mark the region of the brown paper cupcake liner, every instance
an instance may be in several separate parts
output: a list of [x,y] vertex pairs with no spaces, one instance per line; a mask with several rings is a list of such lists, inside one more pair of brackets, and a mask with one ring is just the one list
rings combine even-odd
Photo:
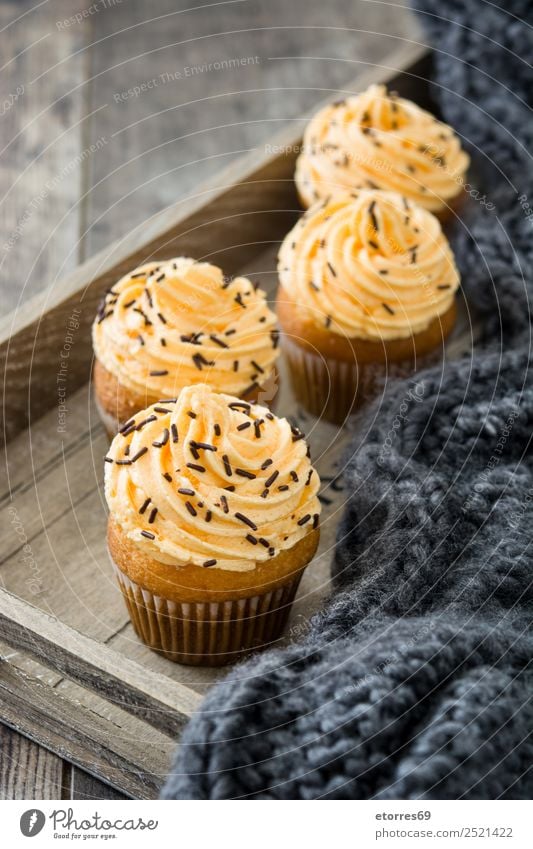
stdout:
[[370,363],[358,364],[356,360],[348,362],[321,355],[303,347],[286,336],[282,336],[282,348],[288,364],[290,377],[293,390],[299,402],[313,415],[341,426],[347,417],[356,412],[362,404],[375,397],[389,379],[399,377],[404,377],[413,371],[413,364],[408,362],[390,363]]
[[134,582],[113,563],[118,581],[136,633],[145,644],[171,661],[188,665],[207,666],[219,666],[234,662],[247,653],[264,648],[277,639],[284,630],[303,571],[302,569],[282,586],[272,591],[232,601],[186,602],[180,603],[163,598]]

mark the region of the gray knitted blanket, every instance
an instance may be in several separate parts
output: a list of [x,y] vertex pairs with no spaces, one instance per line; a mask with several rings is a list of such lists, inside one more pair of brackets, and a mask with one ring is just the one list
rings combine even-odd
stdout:
[[356,435],[346,477],[349,499],[338,537],[332,597],[302,641],[284,650],[270,651],[231,672],[209,695],[183,735],[182,745],[162,794],[164,798],[220,799],[247,797],[269,799],[366,798],[530,798],[533,790],[532,638],[531,633],[533,554],[529,541],[533,508],[533,389],[530,374],[530,299],[533,295],[533,178],[531,163],[533,81],[528,63],[533,62],[533,5],[525,0],[497,3],[417,0],[429,38],[437,47],[434,90],[444,116],[462,135],[472,154],[481,199],[473,200],[453,237],[467,298],[483,314],[485,332],[472,357],[419,373],[414,381],[395,382],[358,423],[365,442]]

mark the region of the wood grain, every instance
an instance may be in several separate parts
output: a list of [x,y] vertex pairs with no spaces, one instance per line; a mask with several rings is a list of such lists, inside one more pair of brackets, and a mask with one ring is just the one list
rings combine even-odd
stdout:
[[[76,159],[82,150],[86,107],[83,89],[86,70],[82,50],[86,42],[86,33],[75,27],[59,33],[54,23],[83,7],[83,0],[55,0],[45,5],[23,0],[15,4],[0,2],[0,25],[5,28],[2,34],[2,72],[0,76],[0,103],[12,104],[1,111],[0,178],[0,293],[4,315],[30,296],[54,285],[80,262],[81,257],[77,249],[81,219],[80,202],[80,185],[77,179]],[[69,73],[65,74],[60,63],[68,59]]]
[[129,712],[169,735],[177,735],[198,706],[200,699],[189,689],[169,680],[162,681],[161,677],[121,656],[107,646],[94,641],[3,590],[0,590],[0,622],[3,640],[10,645],[27,652],[34,657],[67,677],[107,698]]
[[[125,794],[137,798],[154,798],[168,769],[169,755],[174,743],[168,738],[166,748],[145,744],[143,731],[134,726],[127,733],[120,726],[114,726],[75,700],[65,698],[53,688],[24,674],[5,663],[0,678],[0,706],[3,722],[18,733],[22,733],[41,746],[52,749],[60,756],[118,788]],[[67,787],[62,791],[68,796],[71,790]],[[58,776],[55,792],[62,781]],[[62,798],[60,792],[53,797]]]
[[91,799],[100,800],[123,800],[127,798],[121,793],[113,787],[105,784],[94,777],[76,767],[72,767],[68,786],[69,788],[69,798],[76,800],[87,800]]
[[61,758],[7,727],[0,725],[0,799],[60,799],[62,792],[62,762]]
[[[266,144],[285,124],[298,134],[305,122],[304,113],[326,96],[338,97],[347,84],[370,63],[377,66],[407,40],[418,36],[413,15],[401,5],[391,10],[363,0],[332,0],[327,4],[302,0],[226,2],[206,10],[185,0],[160,0],[153,9],[141,0],[128,0],[127,8],[122,4],[93,19],[94,43],[91,53],[92,109],[102,107],[91,122],[91,138],[108,137],[105,154],[94,158],[89,185],[87,248],[89,255],[109,244],[111,238],[120,237],[178,199],[193,196],[199,185],[244,152],[264,153]],[[131,95],[133,86],[145,89]]]

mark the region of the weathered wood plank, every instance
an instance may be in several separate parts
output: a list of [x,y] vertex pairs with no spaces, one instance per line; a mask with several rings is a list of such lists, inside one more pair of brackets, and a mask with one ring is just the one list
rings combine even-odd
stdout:
[[109,140],[103,156],[95,157],[90,174],[88,252],[99,250],[186,194],[193,194],[199,184],[244,151],[262,151],[282,124],[292,124],[295,131],[304,126],[303,114],[325,96],[337,97],[348,81],[365,68],[365,63],[379,64],[398,47],[401,37],[417,37],[412,14],[403,7],[388,9],[358,0],[334,0],[325,5],[307,0],[256,2],[223,2],[207,9],[184,0],[158,0],[157,15],[148,14],[143,0],[128,0],[93,18],[94,44],[92,51],[93,107],[107,106],[95,115],[91,125],[91,141],[103,136]]
[[0,799],[60,799],[62,790],[62,759],[22,736],[17,731],[0,724]]
[[[26,303],[18,312],[16,317],[0,323],[0,372],[4,374],[5,439],[12,438],[23,426],[57,402],[57,364],[74,314],[79,325],[69,351],[67,395],[71,395],[89,377],[91,360],[90,328],[98,299],[104,290],[135,264],[154,256],[164,258],[183,253],[199,257],[209,257],[232,273],[257,252],[257,244],[278,239],[287,231],[298,212],[293,183],[295,152],[300,139],[299,130],[290,128],[272,140],[273,150],[283,150],[282,154],[251,154],[221,173],[209,187],[201,189],[185,201],[175,204],[85,263],[63,281],[60,293],[37,296]],[[420,47],[409,45],[387,59],[387,67],[372,69],[358,78],[358,85],[365,85],[371,80],[392,78],[395,69],[405,67],[424,55]],[[394,79],[394,86],[401,91],[410,81],[424,79],[423,65],[409,75]]]
[[[54,22],[68,16],[84,5],[82,0],[54,0],[49,4],[37,4],[28,0],[15,3],[0,3],[0,27],[5,28],[2,34],[2,71],[0,78],[1,127],[0,164],[0,295],[4,315],[19,304],[74,268],[81,260],[77,249],[81,217],[79,204],[81,183],[77,179],[76,159],[82,151],[83,120],[86,107],[82,85],[85,76],[84,57],[81,51],[86,41],[86,33],[74,26],[60,33]],[[55,64],[68,58],[69,73],[65,74],[62,67]]]
[[[64,697],[56,690],[16,670],[7,663],[2,663],[0,679],[0,707],[3,722],[13,729],[90,773],[96,775],[129,796],[137,798],[154,798],[167,771],[173,743],[169,738],[165,746],[145,745],[142,723],[126,732],[119,726],[113,725],[80,703]],[[62,798],[60,793],[54,798]]]
[[76,767],[72,767],[69,785],[70,793],[69,799],[78,800],[87,800],[91,799],[100,800],[123,800],[128,798],[114,788],[105,784],[94,777]]
[[200,699],[188,688],[168,679],[162,680],[160,676],[119,655],[114,650],[79,633],[27,603],[1,589],[0,594],[0,621],[3,641],[28,653],[65,676],[103,696],[158,729],[170,735],[177,734],[199,704]]

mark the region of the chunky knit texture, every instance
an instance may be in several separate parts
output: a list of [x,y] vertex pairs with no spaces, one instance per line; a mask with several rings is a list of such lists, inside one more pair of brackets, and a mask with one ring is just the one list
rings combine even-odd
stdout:
[[495,210],[472,200],[453,237],[469,301],[483,315],[484,335],[471,357],[420,373],[415,380],[391,383],[382,397],[360,418],[346,473],[349,498],[338,536],[332,597],[300,643],[256,657],[233,670],[209,695],[183,735],[182,747],[163,791],[163,798],[380,798],[530,798],[533,790],[533,707],[531,703],[533,640],[527,630],[531,623],[533,554],[528,546],[533,509],[533,390],[529,376],[530,300],[533,295],[533,231],[521,194],[533,205],[533,177],[527,151],[533,141],[530,114],[533,86],[525,61],[533,63],[533,43],[521,17],[532,19],[533,9],[526,0],[500,3],[418,0],[429,36],[438,47],[435,91],[445,119],[461,133],[472,154],[482,193]]

